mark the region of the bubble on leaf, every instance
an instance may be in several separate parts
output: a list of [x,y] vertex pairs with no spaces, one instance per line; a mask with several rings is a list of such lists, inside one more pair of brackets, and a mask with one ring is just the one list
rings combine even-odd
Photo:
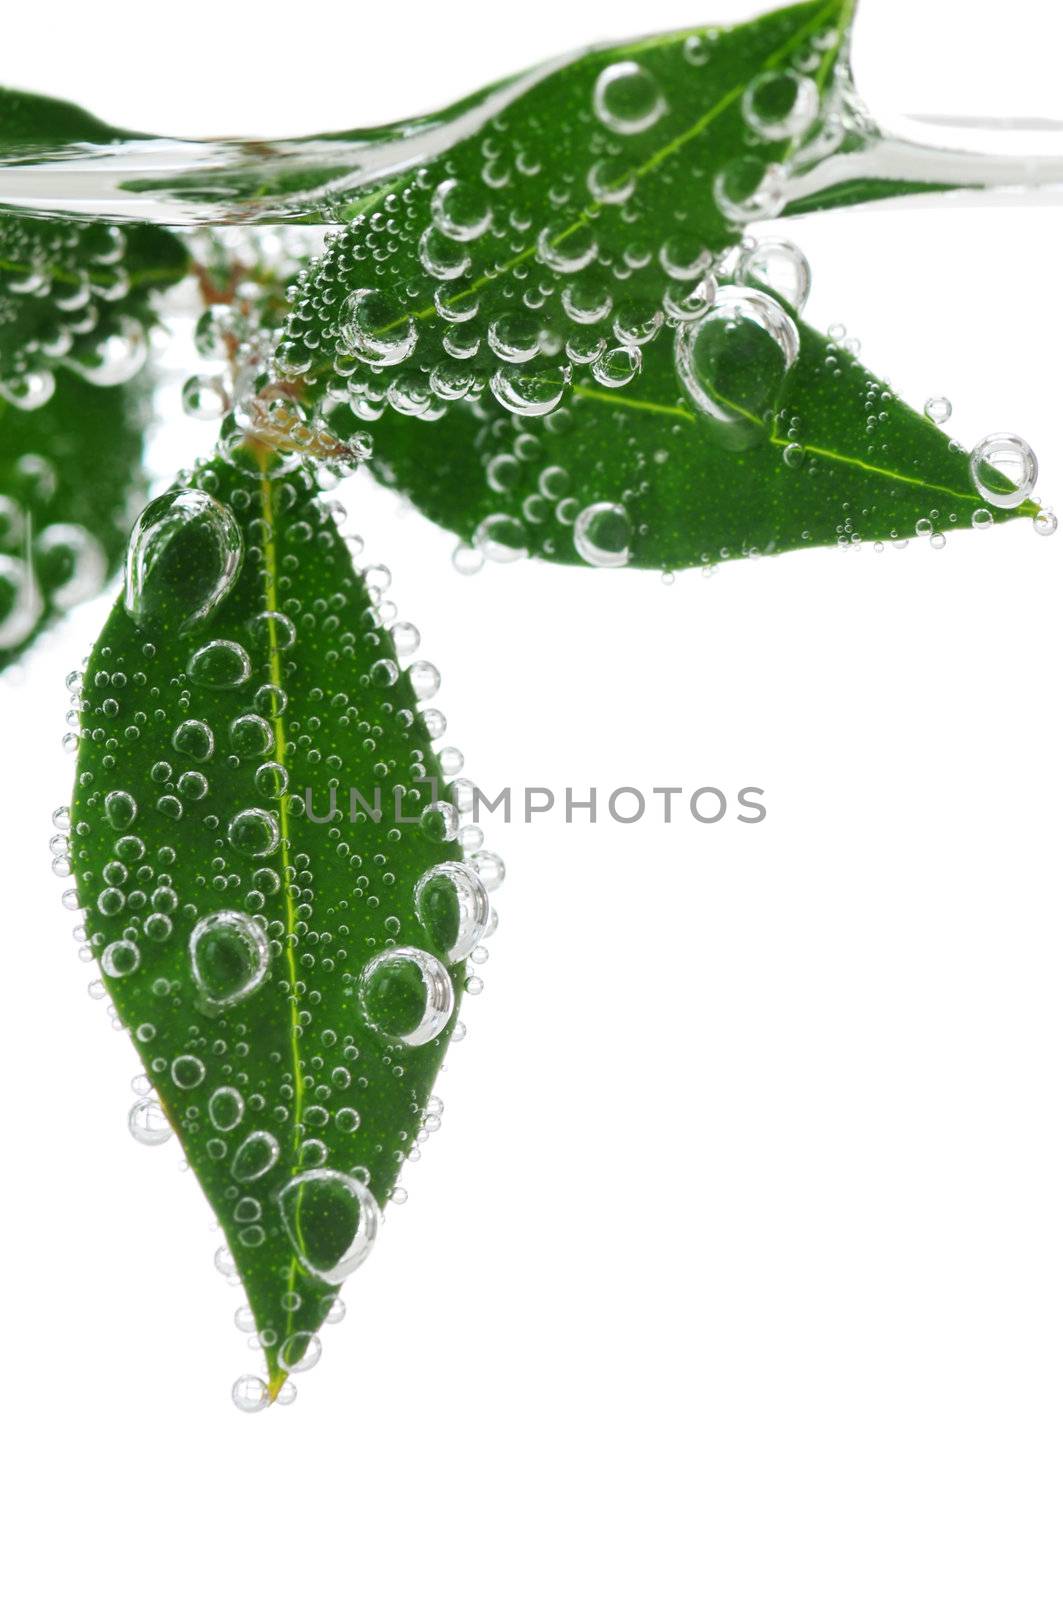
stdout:
[[268,975],[270,957],[269,944],[264,931],[252,918],[237,910],[224,910],[204,916],[195,925],[190,936],[189,951],[193,978],[202,1008],[210,1014],[215,1014],[243,1001],[260,987]]
[[596,116],[611,133],[628,136],[646,131],[658,121],[666,108],[660,89],[649,71],[635,61],[624,61],[607,66],[598,76],[593,90],[593,105]]
[[341,339],[350,353],[376,365],[389,366],[400,364],[412,354],[417,342],[417,330],[413,319],[404,313],[398,301],[386,291],[370,288],[355,289],[347,299],[339,329]]
[[243,1375],[236,1380],[232,1389],[232,1397],[235,1407],[243,1413],[252,1414],[265,1410],[269,1404],[269,1390],[267,1384],[257,1375]]
[[819,108],[819,89],[813,79],[788,67],[782,70],[763,72],[748,83],[742,97],[742,111],[748,125],[760,138],[772,142],[796,138],[808,130],[816,118]]
[[699,321],[681,326],[676,336],[675,359],[680,381],[699,412],[717,424],[717,438],[729,449],[742,450],[765,438],[772,414],[779,404],[782,383],[799,355],[799,335],[795,322],[777,301],[759,291],[729,285],[719,291],[711,311]]
[[158,1099],[153,1096],[147,1096],[140,1099],[131,1107],[128,1118],[128,1125],[131,1135],[139,1143],[150,1147],[162,1145],[171,1138],[173,1130]]
[[472,182],[451,178],[440,183],[433,194],[431,208],[434,221],[444,234],[456,240],[469,241],[482,237],[492,222],[492,209],[483,191]]
[[246,650],[237,641],[219,639],[208,642],[195,651],[189,661],[188,671],[192,681],[204,687],[219,689],[230,689],[239,687],[247,681],[251,674],[251,662]]
[[573,531],[574,547],[585,562],[596,567],[622,567],[629,562],[632,531],[630,515],[624,506],[615,502],[600,501],[585,507],[577,516]]
[[803,311],[811,290],[811,271],[807,258],[797,245],[786,239],[768,238],[757,242],[741,254],[735,274],[736,280],[742,285],[762,288],[797,314]]
[[294,1177],[282,1188],[278,1200],[282,1218],[300,1266],[312,1277],[336,1286],[344,1281],[366,1260],[376,1239],[380,1221],[379,1205],[366,1185],[350,1174],[320,1167]]
[[449,963],[465,960],[483,937],[490,915],[488,895],[483,882],[475,871],[464,863],[446,862],[429,869],[416,883],[414,901],[418,917],[433,948],[441,953]]
[[785,195],[786,171],[780,163],[766,163],[756,156],[736,156],[718,172],[713,183],[713,196],[720,211],[726,219],[734,223],[744,224],[777,216],[783,207]]
[[212,1125],[221,1132],[229,1132],[236,1128],[243,1119],[245,1108],[244,1098],[239,1091],[230,1086],[221,1086],[213,1091],[208,1102],[208,1112]]
[[234,586],[242,564],[243,543],[235,518],[225,506],[199,489],[170,490],[147,505],[133,528],[126,560],[124,601],[126,609],[136,622],[147,625],[161,617],[172,618],[185,630],[209,616]]
[[263,857],[271,854],[277,849],[280,839],[279,823],[274,815],[260,808],[254,807],[239,811],[230,821],[227,830],[229,841],[240,854],[250,857]]
[[280,1149],[277,1139],[269,1132],[257,1130],[248,1134],[236,1150],[230,1169],[232,1177],[239,1182],[255,1182],[273,1168],[279,1159]]
[[39,575],[47,587],[51,604],[60,610],[67,610],[97,595],[105,584],[108,573],[108,560],[105,550],[98,540],[79,524],[55,523],[44,528],[35,542]]
[[131,940],[123,938],[112,942],[105,947],[101,959],[101,966],[104,973],[111,978],[121,978],[129,975],[136,971],[140,963],[140,950],[136,943]]
[[989,503],[1002,509],[1014,509],[1022,505],[1035,486],[1038,474],[1037,458],[1027,442],[1015,434],[995,433],[982,439],[972,452],[970,466],[972,481],[980,496]]
[[449,974],[441,962],[429,953],[410,945],[382,951],[365,965],[359,981],[359,991],[363,1012],[369,1024],[390,1040],[414,1047],[428,1043],[442,1032],[454,1012],[454,994]]

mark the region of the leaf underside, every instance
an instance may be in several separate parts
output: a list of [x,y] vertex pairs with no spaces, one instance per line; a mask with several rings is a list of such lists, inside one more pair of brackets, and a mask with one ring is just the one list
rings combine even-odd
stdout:
[[[361,1175],[382,1207],[416,1135],[457,1014],[430,1043],[400,1045],[368,1024],[359,1001],[359,979],[368,960],[392,944],[434,950],[414,908],[414,885],[430,867],[460,858],[459,847],[416,823],[395,825],[392,795],[399,786],[403,816],[415,818],[445,789],[408,675],[394,672],[394,649],[342,539],[303,469],[275,478],[245,451],[196,472],[191,482],[235,514],[243,534],[244,567],[210,619],[186,628],[188,610],[179,585],[143,625],[117,603],[85,672],[81,741],[71,822],[73,864],[91,946],[102,962],[109,994],[225,1233],[265,1347],[273,1395],[325,1316],[337,1290],[301,1265],[278,1198],[287,1180],[314,1167]],[[202,918],[224,912],[255,918],[270,942],[268,974],[262,986],[213,1015],[190,968],[190,935]],[[220,639],[240,646],[250,658],[249,676],[237,687],[205,687],[188,673],[193,652]],[[231,829],[248,809],[274,819],[274,847],[249,857]],[[268,1172],[245,1179],[240,1151],[266,1136],[277,1144]],[[378,784],[385,788],[382,822],[346,814],[350,786],[371,801]],[[106,975],[114,942],[135,947],[137,964],[125,977]],[[337,785],[339,813],[331,823],[311,820],[304,797],[313,786],[313,814],[328,819],[327,786]],[[455,996],[462,992],[463,964],[447,965]],[[203,754],[205,737],[188,723],[207,725],[213,750]],[[257,750],[244,755],[249,725]]]

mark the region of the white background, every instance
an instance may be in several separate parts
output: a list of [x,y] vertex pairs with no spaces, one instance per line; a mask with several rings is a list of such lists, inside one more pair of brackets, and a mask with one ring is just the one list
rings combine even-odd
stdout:
[[[349,489],[353,518],[445,676],[440,702],[480,784],[763,786],[766,823],[492,826],[509,868],[484,993],[440,1083],[447,1115],[326,1344],[293,1409],[247,1418],[229,1404],[230,1380],[255,1362],[231,1322],[239,1297],[211,1267],[218,1235],[174,1148],[139,1148],[123,1128],[135,1054],[90,1000],[47,858],[48,814],[68,791],[63,677],[87,650],[103,610],[78,615],[1,688],[5,1107],[2,1429],[12,1471],[3,1562],[14,1595],[367,1594],[378,1600],[523,1600],[523,1596],[858,1600],[1059,1600],[1063,1567],[1057,1520],[1063,1479],[1063,1094],[1059,1054],[1061,539],[1039,539],[1027,524],[951,536],[947,550],[809,552],[664,585],[651,575],[512,567],[463,581],[449,567],[450,541],[362,482]],[[109,118],[181,133],[310,131],[420,111],[568,46],[685,21],[639,0],[560,6],[184,4],[171,11],[124,5],[21,7],[4,20],[3,78],[75,96]],[[885,210],[791,225],[814,262],[813,322],[846,322],[870,363],[914,402],[947,392],[960,438],[1017,428],[1039,451],[1045,500],[1063,499],[1059,311],[1060,211],[1041,208]],[[1060,27],[1042,0],[990,5],[864,0],[856,67],[874,107],[1056,114]]]

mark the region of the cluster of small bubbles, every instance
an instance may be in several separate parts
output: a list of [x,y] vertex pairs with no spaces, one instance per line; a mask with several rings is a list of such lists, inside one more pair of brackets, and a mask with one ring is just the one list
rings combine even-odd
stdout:
[[48,403],[55,390],[54,366],[63,364],[97,387],[127,382],[142,367],[148,348],[143,324],[125,308],[131,303],[131,279],[122,261],[126,250],[126,235],[108,223],[74,221],[41,223],[12,214],[3,219],[2,254],[5,258],[5,338],[0,360],[0,397],[19,409],[34,410]]

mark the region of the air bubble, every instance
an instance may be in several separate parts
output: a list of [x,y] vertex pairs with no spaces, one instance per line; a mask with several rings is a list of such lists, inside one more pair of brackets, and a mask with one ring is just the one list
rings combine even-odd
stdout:
[[472,868],[462,863],[448,861],[428,870],[415,885],[414,898],[417,914],[433,947],[442,953],[448,963],[464,960],[483,937],[490,915],[488,896],[482,880]]
[[139,1099],[131,1108],[128,1117],[128,1125],[130,1133],[137,1142],[146,1146],[155,1147],[167,1142],[171,1137],[173,1131],[160,1103],[154,1096]]
[[636,62],[627,61],[610,65],[599,74],[593,93],[593,108],[599,120],[612,133],[624,136],[630,136],[646,131],[657,122],[667,108],[657,84],[649,72]]
[[404,314],[397,300],[383,291],[370,288],[359,288],[348,297],[339,330],[341,339],[352,354],[376,365],[389,366],[400,364],[412,354],[417,341],[417,330],[413,319]]
[[317,1168],[293,1178],[283,1187],[278,1198],[281,1215],[299,1263],[311,1277],[336,1286],[345,1281],[367,1258],[376,1239],[380,1221],[379,1206],[369,1189],[354,1176],[327,1168]]
[[786,239],[768,237],[742,252],[735,275],[738,282],[745,286],[761,288],[799,315],[806,305],[811,289],[811,271],[807,258],[797,245]]
[[972,452],[970,467],[973,484],[982,498],[992,505],[1005,509],[1014,509],[1022,505],[1036,484],[1038,472],[1037,459],[1031,447],[1018,435],[997,432],[984,438]]
[[251,674],[251,662],[246,650],[238,643],[232,640],[220,639],[209,642],[196,650],[189,661],[188,672],[193,682],[213,689],[229,689],[239,687],[247,681]]
[[131,535],[126,563],[124,604],[127,611],[138,623],[145,624],[160,618],[173,618],[184,631],[207,617],[229,593],[239,574],[243,553],[242,537],[232,512],[201,490],[188,489],[169,492],[150,502],[136,522]]
[[204,916],[195,924],[190,937],[189,950],[193,977],[203,1009],[214,1015],[240,1002],[256,991],[267,978],[269,967],[269,944],[261,927],[246,914],[233,910],[225,910]]
[[270,813],[260,808],[248,808],[239,812],[230,820],[227,831],[230,844],[242,855],[249,857],[265,857],[275,852],[280,842],[280,831],[277,819]]
[[453,989],[447,970],[437,958],[424,951],[408,946],[383,951],[368,962],[361,975],[359,986],[362,1008],[368,1022],[385,1037],[412,1047],[427,1043],[443,1032],[455,1009]]
[[742,450],[764,438],[771,415],[778,406],[782,385],[799,352],[799,335],[794,321],[777,301],[759,291],[728,286],[720,290],[712,310],[701,321],[682,326],[676,336],[675,356],[677,372],[689,397],[701,413],[719,425],[719,439],[727,448]]
[[233,1178],[239,1182],[255,1182],[272,1169],[278,1160],[280,1152],[278,1141],[268,1132],[257,1130],[247,1135],[237,1149],[230,1168]]
[[747,85],[742,98],[742,111],[748,125],[760,138],[772,142],[797,138],[808,130],[815,120],[819,109],[819,90],[814,80],[791,69],[763,72]]
[[577,516],[573,532],[574,546],[581,558],[590,565],[602,568],[619,568],[629,562],[632,531],[630,516],[623,505],[613,502],[601,501],[587,506]]

